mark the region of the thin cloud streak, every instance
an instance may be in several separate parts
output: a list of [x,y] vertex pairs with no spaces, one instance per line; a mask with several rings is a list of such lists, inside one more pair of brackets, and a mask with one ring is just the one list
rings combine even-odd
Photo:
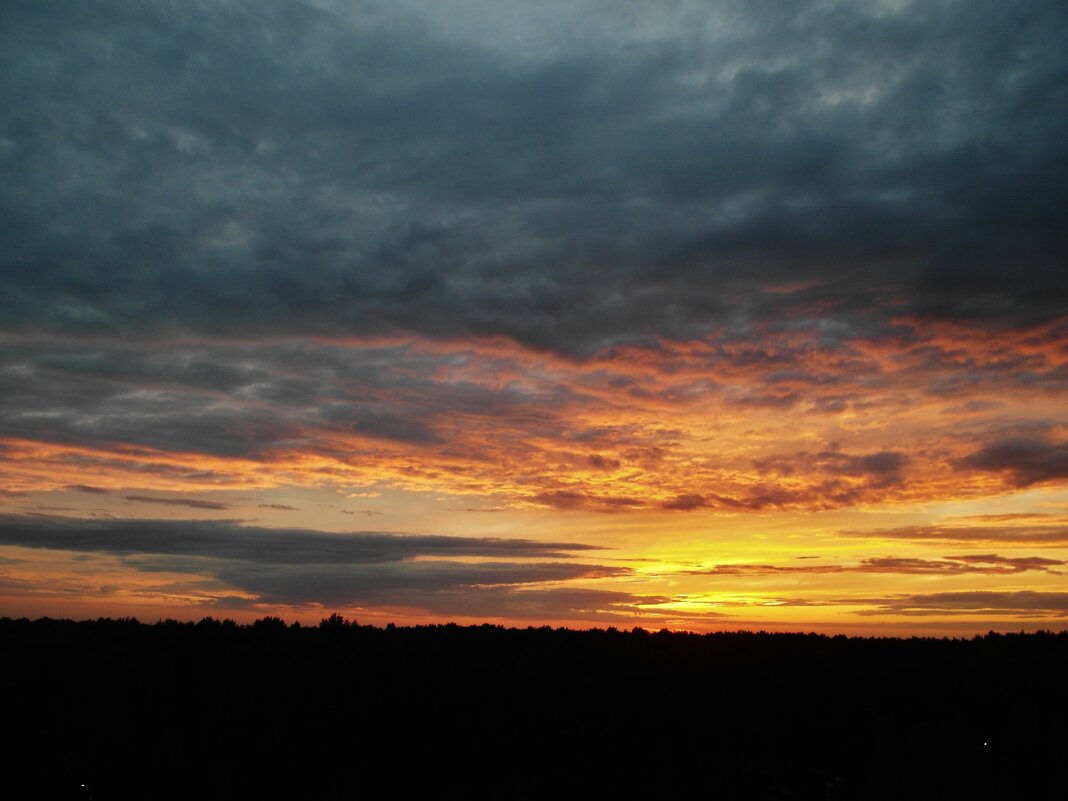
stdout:
[[[575,619],[633,616],[641,604],[656,605],[667,599],[617,591],[555,586],[568,581],[614,578],[629,575],[630,568],[575,563],[501,560],[570,558],[570,551],[586,552],[600,549],[584,544],[359,532],[333,534],[297,529],[272,529],[241,525],[233,521],[157,520],[94,520],[40,516],[0,516],[0,544],[120,556],[125,567],[142,573],[182,573],[212,577],[217,583],[199,588],[200,601],[232,607],[235,603],[250,609],[272,604],[293,607],[375,605],[418,610],[425,614],[501,615],[522,618],[568,617]],[[33,596],[32,585],[15,580],[7,586]],[[437,561],[427,557],[489,558],[494,561]],[[245,594],[238,596],[218,593],[227,587]]]
[[907,595],[870,601],[878,604],[877,608],[858,612],[862,615],[873,615],[888,614],[924,616],[941,615],[969,615],[980,614],[1059,618],[1068,618],[1068,593],[1023,590],[1004,592],[987,591],[934,593]]
[[225,510],[230,508],[231,504],[221,502],[190,498],[169,498],[134,495],[124,495],[124,499],[130,501],[162,505],[173,505],[205,510]]
[[994,554],[947,556],[940,560],[906,557],[873,557],[862,559],[858,564],[815,564],[800,566],[757,564],[721,564],[705,569],[686,571],[687,575],[716,576],[765,576],[783,574],[881,573],[927,575],[1002,574],[1013,574],[1031,571],[1060,573],[1050,568],[1063,565],[1066,561],[1040,557],[1005,557]]
[[398,561],[423,556],[522,558],[565,558],[572,552],[601,550],[589,544],[511,539],[457,537],[369,532],[333,534],[294,528],[279,529],[244,525],[226,520],[90,519],[69,517],[0,515],[0,543],[14,546],[118,554],[163,554],[238,560],[281,565],[321,563],[328,564],[354,564]]
[[928,525],[916,525],[885,529],[847,530],[841,532],[844,536],[877,539],[898,539],[924,541],[997,543],[1009,544],[1068,545],[1068,521],[1052,520],[1048,523],[1011,525],[991,525],[986,523],[979,525],[964,525],[952,523],[940,523]]

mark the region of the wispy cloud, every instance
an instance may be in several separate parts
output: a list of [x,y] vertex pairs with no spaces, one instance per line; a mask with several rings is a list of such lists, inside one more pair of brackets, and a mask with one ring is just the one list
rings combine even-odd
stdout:
[[[1045,523],[1007,524],[1003,517],[994,519],[982,518],[972,525],[953,522],[879,529],[841,531],[846,536],[882,539],[930,540],[930,541],[1061,545],[1068,544],[1068,520],[1052,519]],[[1033,519],[1034,515],[1027,515],[1026,519]]]
[[149,504],[184,506],[197,509],[210,510],[225,510],[230,508],[231,504],[215,501],[191,498],[177,498],[134,495],[124,495],[125,500]]
[[976,614],[1063,618],[1068,616],[1068,593],[1022,590],[999,592],[992,591],[952,592],[905,595],[882,599],[871,599],[877,608],[857,612],[863,615],[891,614],[924,616],[939,615],[972,615]]
[[929,559],[909,557],[870,557],[853,564],[822,564],[786,565],[731,563],[714,565],[708,568],[686,571],[690,575],[721,576],[758,576],[784,574],[879,573],[934,575],[987,574],[1011,574],[1032,571],[1054,572],[1053,567],[1064,565],[1065,561],[1042,557],[1005,557],[994,554],[947,556],[942,559]]

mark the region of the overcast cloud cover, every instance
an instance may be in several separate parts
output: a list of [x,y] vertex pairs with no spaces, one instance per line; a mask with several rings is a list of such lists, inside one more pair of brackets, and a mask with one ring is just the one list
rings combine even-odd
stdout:
[[886,321],[878,309],[1018,323],[1052,315],[1064,309],[1068,151],[1068,9],[1052,2],[566,3],[4,3],[0,28],[0,150],[4,290],[0,310],[8,330],[267,332],[371,333],[404,329],[445,336],[503,333],[530,344],[577,352],[657,334],[700,337],[717,324],[738,327],[774,313],[781,300],[760,291],[770,285],[819,283],[818,298],[835,298],[837,326],[877,328]]

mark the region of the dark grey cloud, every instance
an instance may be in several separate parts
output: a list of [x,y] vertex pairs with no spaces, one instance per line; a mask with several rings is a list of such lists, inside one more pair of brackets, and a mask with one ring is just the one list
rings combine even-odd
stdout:
[[358,411],[348,404],[337,403],[326,406],[319,411],[325,421],[345,427],[364,435],[413,445],[437,444],[441,441],[440,437],[422,421],[410,416],[406,417],[391,413],[370,411]]
[[535,502],[556,509],[582,509],[606,512],[622,511],[646,507],[646,501],[636,497],[609,496],[573,490],[561,489],[537,493],[532,498]]
[[[857,530],[846,530],[839,533],[849,536],[882,539],[930,540],[952,542],[983,542],[1013,544],[1040,544],[1055,545],[1068,544],[1068,521],[1057,519],[1040,522],[1026,522],[1015,524],[995,517],[995,519],[982,519],[974,523],[947,523],[907,526],[885,529]],[[1029,519],[1035,516],[1027,515]]]
[[[970,591],[903,594],[881,597],[849,597],[818,599],[793,596],[777,597],[772,600],[778,606],[807,607],[866,606],[853,612],[859,616],[870,617],[893,615],[952,619],[962,615],[974,616],[989,615],[993,619],[1062,619],[1068,616],[1068,593],[1025,590],[1012,591]],[[750,599],[721,602],[724,607],[749,607],[754,604]],[[989,631],[991,622],[972,623],[980,631]],[[967,623],[954,621],[951,628],[967,627]],[[764,599],[761,604],[773,599]]]
[[689,511],[707,507],[711,505],[708,499],[701,495],[697,494],[682,494],[675,497],[662,503],[660,507],[670,510]]
[[622,464],[619,460],[603,456],[599,454],[592,454],[588,456],[587,461],[589,465],[598,469],[610,472],[619,469]]
[[1042,557],[1004,557],[991,554],[946,556],[946,559],[977,565],[993,565],[1004,566],[1014,571],[1031,570],[1048,570],[1051,566],[1067,564],[1066,562]]
[[903,484],[906,478],[904,470],[909,460],[903,452],[885,450],[866,453],[851,453],[841,450],[837,443],[831,443],[826,449],[818,452],[801,451],[788,454],[778,454],[753,461],[753,467],[772,478],[798,475],[819,477],[820,481],[807,488],[793,490],[773,485],[755,488],[746,498],[715,498],[718,504],[729,507],[759,509],[771,506],[800,505],[822,507],[855,504],[867,497],[877,497],[886,489]]
[[424,596],[485,588],[512,590],[515,586],[619,575],[627,572],[625,568],[602,567],[581,564],[488,562],[476,563],[429,561],[364,564],[331,564],[319,563],[292,565],[244,560],[224,560],[156,555],[148,557],[128,557],[126,563],[140,570],[152,572],[207,573],[229,585],[254,593],[264,602],[294,604],[322,603],[329,604],[382,603],[425,606]]
[[[582,544],[362,532],[331,534],[300,529],[272,529],[240,525],[232,521],[154,520],[97,520],[40,516],[0,516],[0,544],[120,556],[126,566],[144,572],[185,573],[211,577],[217,582],[208,589],[235,588],[256,596],[253,603],[297,605],[348,605],[371,604],[453,615],[596,619],[638,614],[638,604],[659,604],[669,599],[620,592],[543,585],[575,580],[621,576],[630,572],[628,568],[587,564],[529,560],[568,558],[571,552],[597,550]],[[445,561],[440,558],[487,557],[494,561]],[[31,582],[23,582],[18,589],[27,593],[41,590]],[[223,598],[216,603],[231,604],[233,599]]]
[[972,454],[957,461],[958,469],[968,469],[1007,473],[1014,485],[1022,487],[1045,481],[1068,478],[1068,442],[1053,442],[1046,440],[1022,438],[1009,438],[988,443]]
[[[540,620],[584,619],[593,621],[626,622],[630,625],[641,625],[643,615],[650,612],[641,607],[652,606],[652,614],[657,615],[655,606],[673,599],[662,596],[644,596],[618,591],[576,588],[516,589],[505,587],[479,587],[473,588],[444,590],[425,595],[420,599],[422,607],[440,614],[485,618],[488,609],[492,614],[510,618]],[[393,603],[403,605],[404,598],[393,597]],[[705,612],[701,617],[715,617],[715,612]]]
[[318,563],[347,565],[384,563],[428,556],[515,558],[564,558],[571,552],[598,550],[596,546],[562,542],[539,542],[535,540],[453,537],[435,535],[405,535],[371,532],[333,534],[296,528],[277,529],[244,525],[224,520],[89,519],[65,517],[0,515],[0,544],[16,546],[114,554],[152,554],[235,560],[283,566]]
[[[581,353],[614,342],[650,342],[653,334],[694,337],[719,324],[740,335],[757,319],[793,327],[821,317],[826,340],[889,329],[891,312],[1027,324],[1064,311],[1068,192],[1068,9],[1055,0],[1014,3],[680,3],[657,10],[582,2],[551,9],[533,4],[465,4],[444,15],[436,3],[258,3],[254,6],[108,2],[76,5],[13,1],[0,11],[0,222],[3,325],[10,329],[99,331],[192,330],[221,334],[422,332],[434,336],[502,333],[533,345]],[[188,375],[216,387],[242,376],[190,363]],[[787,390],[744,397],[739,402],[790,404],[793,392]],[[382,436],[424,436],[418,430],[379,421]],[[784,316],[820,300],[823,312]]]
[[230,508],[231,504],[215,501],[191,498],[173,497],[160,497],[136,495],[124,495],[125,500],[143,503],[182,506],[205,510],[225,510]]
[[[198,451],[229,456],[255,454],[277,442],[299,439],[299,407],[292,415],[280,414],[254,397],[256,387],[284,385],[285,356],[279,354],[270,374],[261,363],[249,370],[234,354],[209,356],[205,348],[179,348],[145,352],[115,342],[87,348],[84,343],[24,343],[0,343],[0,435],[73,443],[126,443],[167,450]],[[191,361],[200,361],[212,375],[226,374],[230,377],[213,387],[187,369]],[[220,393],[231,393],[231,402],[220,402]],[[309,388],[315,385],[312,377],[305,380]]]
[[[549,385],[534,390],[435,380],[436,371],[449,364],[448,359],[401,345],[349,348],[344,345],[293,340],[255,343],[181,342],[154,340],[138,347],[122,341],[75,342],[68,339],[11,337],[0,343],[0,435],[78,444],[132,444],[167,450],[203,452],[223,456],[263,456],[278,448],[305,447],[334,434],[357,435],[413,447],[441,445],[451,421],[459,414],[465,419],[492,419],[501,425],[520,420],[531,433],[559,431],[566,405],[584,398],[565,387]],[[216,386],[202,375],[227,376]]]
[[[662,596],[643,596],[617,591],[563,587],[551,588],[530,588],[503,586],[470,586],[419,590],[417,594],[408,588],[384,588],[366,589],[350,584],[341,583],[331,601],[334,606],[357,605],[373,603],[392,608],[409,609],[415,608],[433,614],[484,619],[488,616],[542,621],[581,620],[642,625],[642,616],[651,612],[643,607],[652,606],[652,614],[657,615],[655,606],[673,599]],[[317,596],[308,592],[306,585],[293,588],[268,587],[268,593],[255,601],[235,596],[217,598],[213,603],[223,608],[250,608],[262,603],[303,604],[311,600],[317,602]],[[671,612],[672,619],[684,618],[695,616]],[[701,617],[718,617],[717,612],[701,612]]]
[[857,613],[866,615],[879,615],[891,613],[905,615],[989,614],[1063,618],[1068,615],[1068,593],[1029,591],[974,591],[904,595],[885,599],[872,599],[872,603],[878,604],[877,608]]
[[833,475],[867,478],[880,487],[901,481],[901,473],[908,460],[905,454],[895,451],[881,451],[864,454],[851,454],[842,451],[835,443],[828,449],[814,453],[805,451],[768,457],[753,461],[758,470],[788,476],[798,472],[806,473],[814,470]]

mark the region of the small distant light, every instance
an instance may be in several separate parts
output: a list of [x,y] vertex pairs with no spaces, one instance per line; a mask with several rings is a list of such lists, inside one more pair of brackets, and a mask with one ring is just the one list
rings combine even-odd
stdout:
[[987,742],[983,742],[983,745],[986,746],[989,744]]

